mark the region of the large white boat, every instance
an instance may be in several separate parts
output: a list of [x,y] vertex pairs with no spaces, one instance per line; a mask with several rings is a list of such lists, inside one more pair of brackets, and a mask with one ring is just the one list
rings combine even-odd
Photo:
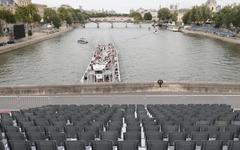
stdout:
[[111,82],[119,82],[121,81],[120,74],[119,66],[118,55],[117,51],[113,45],[114,44],[105,44],[101,45],[98,45],[96,50],[92,58],[90,63],[87,68],[81,80],[82,83],[92,83]]

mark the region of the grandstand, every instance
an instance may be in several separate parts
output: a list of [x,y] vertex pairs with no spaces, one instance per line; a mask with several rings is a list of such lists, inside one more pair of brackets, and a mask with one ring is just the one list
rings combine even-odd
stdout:
[[158,104],[144,105],[118,105],[50,105],[33,108],[19,110],[1,114],[1,119],[0,138],[2,142],[0,142],[0,150],[10,149],[11,150],[28,150],[32,149],[41,150],[55,150],[59,149],[64,150],[147,150],[227,150],[239,150],[240,146],[239,136],[240,130],[240,111],[233,109],[230,105],[222,104],[187,104],[189,105],[180,104],[162,105]]

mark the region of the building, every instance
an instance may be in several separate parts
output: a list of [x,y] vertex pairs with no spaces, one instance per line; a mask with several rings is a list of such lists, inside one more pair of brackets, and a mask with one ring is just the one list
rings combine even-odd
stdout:
[[135,11],[139,13],[140,13],[143,18],[146,13],[151,13],[152,17],[152,21],[153,20],[157,21],[158,19],[158,11],[154,9],[148,9],[140,8]]
[[44,16],[44,11],[47,7],[47,5],[41,4],[33,4],[37,9],[38,10],[38,14],[42,17]]
[[216,0],[207,0],[206,4],[209,8],[211,11],[216,12],[217,10],[217,4]]
[[26,6],[32,3],[31,0],[15,0],[15,4],[18,6]]
[[0,0],[0,5],[5,6],[9,6],[14,5],[14,0]]
[[169,5],[171,6],[169,7],[171,12],[174,12],[178,10],[178,5],[171,4],[173,5]]

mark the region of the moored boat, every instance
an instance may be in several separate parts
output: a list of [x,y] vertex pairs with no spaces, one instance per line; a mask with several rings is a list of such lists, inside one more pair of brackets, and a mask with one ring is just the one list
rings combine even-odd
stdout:
[[118,58],[118,54],[113,44],[106,44],[101,45],[98,45],[96,50],[83,76],[82,77],[81,82],[84,83],[92,83],[111,82],[119,82],[121,81],[120,76],[119,63]]

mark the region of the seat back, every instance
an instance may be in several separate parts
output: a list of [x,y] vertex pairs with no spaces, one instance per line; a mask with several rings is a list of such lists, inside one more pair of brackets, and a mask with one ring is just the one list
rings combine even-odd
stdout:
[[229,141],[228,146],[228,150],[239,150],[240,146],[240,141]]
[[31,150],[31,146],[30,142],[26,141],[20,141],[16,140],[18,141],[9,141],[9,146],[10,150]]
[[58,150],[57,144],[56,141],[36,141],[36,150]]
[[112,141],[103,140],[101,141],[93,141],[92,146],[92,150],[112,150],[113,149],[113,145]]
[[174,150],[195,150],[196,146],[195,142],[193,141],[175,141],[174,146]]
[[65,149],[66,150],[85,150],[86,148],[86,142],[84,141],[66,141],[64,145]]
[[126,140],[124,141],[119,141],[118,144],[118,150],[138,150],[139,141],[130,140]]
[[202,146],[201,150],[222,150],[223,146],[223,142],[221,141],[204,141],[202,142]]
[[167,141],[157,140],[149,140],[151,141],[147,141],[147,150],[167,150],[168,148],[168,142]]
[[4,144],[0,141],[0,150],[5,150]]

